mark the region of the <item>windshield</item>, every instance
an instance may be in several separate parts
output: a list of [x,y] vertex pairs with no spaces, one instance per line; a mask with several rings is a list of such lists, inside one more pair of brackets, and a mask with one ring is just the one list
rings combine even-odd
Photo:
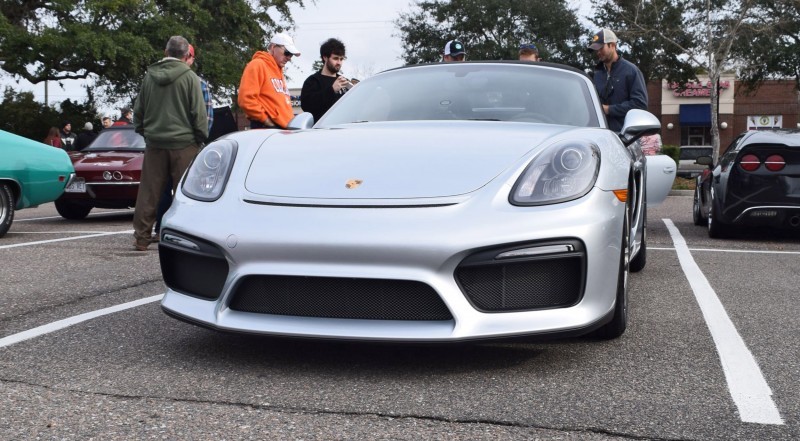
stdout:
[[591,99],[590,84],[578,73],[550,67],[508,64],[448,63],[389,71],[366,80],[350,91],[320,120],[316,127],[326,127],[345,123],[375,121],[434,120],[483,120],[543,123],[587,127],[599,127],[596,110]]
[[695,160],[701,156],[712,156],[713,152],[712,147],[685,147],[680,149],[680,153],[679,160]]
[[144,150],[145,146],[145,142],[143,137],[131,129],[121,130],[108,129],[100,132],[95,140],[86,148],[82,151],[101,150],[108,150],[112,149],[117,150]]

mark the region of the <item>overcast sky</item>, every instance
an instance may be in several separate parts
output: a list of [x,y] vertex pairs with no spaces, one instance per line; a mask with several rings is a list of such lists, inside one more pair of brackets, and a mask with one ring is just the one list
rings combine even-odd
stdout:
[[[304,9],[293,5],[291,9],[296,25],[291,34],[302,54],[287,64],[286,72],[290,88],[299,88],[307,76],[313,73],[311,66],[319,57],[319,45],[331,36],[343,40],[348,55],[341,72],[348,77],[361,79],[384,70],[402,65],[401,57],[403,49],[394,24],[400,13],[411,11],[414,0],[316,0],[316,5],[307,0]],[[49,87],[49,100],[51,104],[63,101],[68,98],[79,101],[86,100],[86,94],[81,81],[66,81],[63,88],[51,80]],[[22,79],[18,85],[5,73],[0,79],[0,85],[11,85],[19,91],[33,91],[36,101],[44,102],[44,83],[35,86]],[[579,14],[585,16],[590,5],[588,0],[567,0],[579,10]],[[117,116],[113,110],[101,108],[101,112]]]

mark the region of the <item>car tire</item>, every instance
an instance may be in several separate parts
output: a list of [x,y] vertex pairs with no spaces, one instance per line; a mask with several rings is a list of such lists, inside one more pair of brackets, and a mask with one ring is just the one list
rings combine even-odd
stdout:
[[642,224],[642,236],[640,248],[635,257],[630,261],[629,268],[630,272],[640,272],[645,268],[647,259],[647,218],[646,201],[642,208],[643,221]]
[[5,183],[0,183],[0,237],[4,236],[10,228],[14,218],[16,203],[13,192],[9,184]]
[[693,209],[692,209],[694,225],[698,226],[707,225],[707,220],[702,214],[702,208],[700,202],[700,188],[699,183],[695,190],[693,200]]
[[611,321],[599,328],[594,332],[594,336],[599,339],[606,340],[614,339],[623,335],[627,328],[628,316],[628,283],[630,264],[630,221],[631,213],[629,208],[626,210],[621,244],[620,263],[618,273],[617,287],[614,311],[614,315]]
[[707,221],[708,231],[708,236],[711,238],[726,238],[730,236],[731,228],[729,225],[722,223],[719,219],[717,203],[712,191],[710,203],[709,204],[709,209]]
[[55,202],[55,206],[58,213],[63,217],[70,220],[81,220],[86,218],[93,207],[89,206],[81,205],[61,199],[57,199]]

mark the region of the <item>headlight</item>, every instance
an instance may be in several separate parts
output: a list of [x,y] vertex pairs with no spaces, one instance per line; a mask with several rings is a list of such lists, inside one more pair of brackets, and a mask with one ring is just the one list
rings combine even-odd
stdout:
[[540,205],[564,202],[582,197],[591,189],[597,179],[600,163],[600,151],[598,147],[587,142],[571,141],[557,143],[549,147],[531,162],[515,184],[510,195],[510,202],[515,205]]
[[233,165],[238,147],[236,143],[230,140],[220,140],[207,145],[197,156],[189,168],[182,186],[182,193],[192,199],[203,201],[215,201],[220,197],[224,190]]

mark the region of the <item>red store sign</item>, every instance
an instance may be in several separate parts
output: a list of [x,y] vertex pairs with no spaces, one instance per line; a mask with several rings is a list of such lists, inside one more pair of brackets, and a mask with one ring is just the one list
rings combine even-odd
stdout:
[[[677,97],[711,97],[711,88],[712,84],[710,80],[705,83],[700,82],[686,83],[684,86],[683,90],[680,90],[680,85],[676,83],[671,83],[666,86],[673,91],[673,95]],[[728,89],[730,86],[730,81],[719,81],[719,89]]]

